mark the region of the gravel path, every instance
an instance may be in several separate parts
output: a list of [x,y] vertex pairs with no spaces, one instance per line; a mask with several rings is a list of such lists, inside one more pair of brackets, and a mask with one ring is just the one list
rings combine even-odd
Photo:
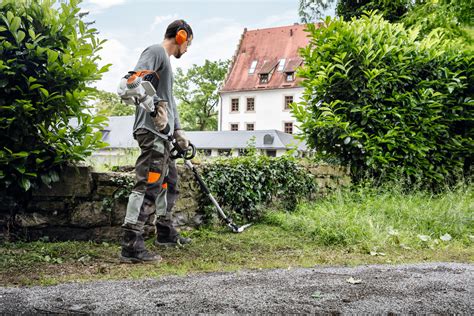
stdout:
[[172,276],[155,279],[132,281],[106,281],[83,283],[70,283],[47,287],[15,288],[0,288],[0,314],[39,313],[56,313],[79,314],[102,313],[292,313],[412,313],[459,314],[474,315],[473,280],[474,265],[454,263],[430,263],[397,266],[381,265],[361,266],[352,268],[346,267],[318,267],[306,269],[246,271],[231,273],[211,273],[180,277]]

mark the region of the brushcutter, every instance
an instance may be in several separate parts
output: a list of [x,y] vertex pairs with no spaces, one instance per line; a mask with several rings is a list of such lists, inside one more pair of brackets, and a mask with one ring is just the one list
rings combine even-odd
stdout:
[[196,152],[196,148],[193,144],[189,143],[189,147],[186,149],[181,148],[178,143],[173,137],[168,134],[168,139],[172,146],[170,157],[173,159],[183,158],[185,164],[187,168],[191,170],[200,187],[207,195],[216,208],[218,213],[225,222],[228,227],[235,233],[240,233],[242,232],[251,225],[251,223],[244,225],[240,226],[240,227],[233,223],[232,219],[227,216],[209,190],[207,186],[202,179],[197,170],[191,162],[191,159],[195,158]]

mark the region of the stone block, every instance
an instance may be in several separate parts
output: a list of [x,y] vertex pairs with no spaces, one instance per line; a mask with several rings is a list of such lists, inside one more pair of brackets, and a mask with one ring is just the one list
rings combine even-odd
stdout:
[[195,214],[198,210],[199,206],[196,200],[197,199],[189,198],[179,198],[176,203],[174,209],[175,212],[185,212]]
[[108,226],[106,227],[97,227],[91,230],[91,235],[90,233],[89,240],[96,242],[100,242],[107,241],[120,243],[121,240],[123,235],[123,231],[121,227],[119,226]]
[[111,219],[111,212],[109,211],[103,210],[103,206],[102,202],[96,201],[92,202],[85,202],[78,205],[74,208],[71,214],[71,225],[81,227],[90,227],[103,226],[110,225]]
[[132,181],[135,177],[135,174],[133,173],[110,172],[103,172],[101,173],[93,172],[91,173],[92,179],[99,185],[97,186],[104,185],[116,185],[117,181],[122,178],[130,178]]
[[120,243],[123,232],[120,226],[108,226],[92,228],[68,227],[49,226],[44,228],[31,228],[24,231],[25,237],[31,241],[43,238],[48,237],[49,241],[87,241],[102,242],[104,241]]
[[36,212],[28,213],[20,212],[15,215],[15,224],[23,228],[37,228],[49,226],[54,225],[58,226],[62,226],[67,224],[67,218],[66,214],[56,211],[50,212]]
[[49,197],[86,197],[91,193],[92,185],[92,179],[89,168],[81,166],[77,167],[70,166],[63,169],[62,174],[61,172],[59,182],[52,183],[50,189],[45,185],[43,185],[38,189],[32,192],[33,196],[40,197],[46,196]]
[[125,201],[115,201],[112,207],[112,225],[122,225],[126,214],[126,210],[128,201],[124,200]]
[[101,196],[105,196],[112,197],[114,193],[114,192],[118,190],[118,187],[116,186],[105,185],[101,185],[97,187],[96,193]]
[[28,211],[45,211],[49,212],[54,211],[62,211],[64,210],[66,206],[66,202],[64,200],[60,201],[54,201],[44,200],[36,201],[34,200],[28,204]]

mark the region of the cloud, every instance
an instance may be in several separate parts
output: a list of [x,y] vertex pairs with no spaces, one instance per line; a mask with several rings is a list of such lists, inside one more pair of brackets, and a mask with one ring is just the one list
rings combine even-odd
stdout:
[[206,59],[213,61],[230,59],[234,54],[244,29],[244,26],[237,24],[229,25],[223,27],[214,29],[212,36],[196,37],[191,46],[186,54],[178,60],[173,58],[171,60],[174,68],[179,67],[185,69],[190,68],[193,64],[202,65]]
[[113,6],[124,4],[127,1],[125,0],[89,0],[86,2],[94,5],[101,9],[109,8]]
[[160,16],[156,16],[150,28],[151,31],[154,31],[158,25],[162,24],[163,22],[167,22],[169,23],[179,18],[177,14],[173,14],[173,15]]
[[283,26],[289,25],[291,24],[299,21],[299,18],[296,12],[291,11],[281,15],[275,15],[269,16],[262,20],[261,24],[260,22],[260,27],[265,28]]
[[125,4],[128,0],[86,0],[81,6],[83,11],[88,12],[91,14],[99,14],[105,11],[105,9],[111,8],[111,7]]
[[106,64],[112,64],[108,72],[104,74],[101,80],[97,82],[97,89],[104,90],[110,92],[116,92],[120,79],[129,71],[136,65],[134,64],[138,59],[140,52],[133,48],[127,46],[117,39],[109,37],[108,41],[103,45],[103,49],[98,52],[101,57],[100,67]]

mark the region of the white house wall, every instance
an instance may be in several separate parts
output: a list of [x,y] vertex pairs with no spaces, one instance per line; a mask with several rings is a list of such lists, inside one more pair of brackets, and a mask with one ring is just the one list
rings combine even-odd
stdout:
[[[231,124],[238,124],[239,130],[246,130],[246,123],[254,123],[254,129],[259,130],[276,129],[274,130],[284,131],[284,122],[293,122],[293,133],[297,132],[296,121],[289,110],[284,110],[285,100],[285,96],[293,96],[293,102],[300,102],[304,88],[292,88],[290,89],[281,89],[239,92],[222,92],[221,96],[219,116],[219,131],[227,131],[231,130]],[[255,98],[255,112],[246,112],[247,102],[247,98]],[[231,112],[231,100],[235,98],[239,98],[239,112]]]

